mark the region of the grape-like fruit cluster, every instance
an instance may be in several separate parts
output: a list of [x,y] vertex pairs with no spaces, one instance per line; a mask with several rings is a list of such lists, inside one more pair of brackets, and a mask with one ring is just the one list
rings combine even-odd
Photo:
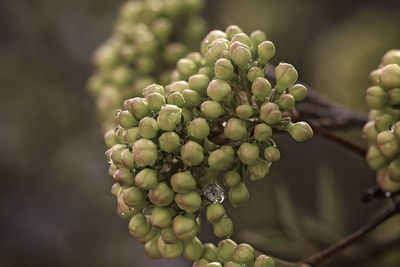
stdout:
[[[276,84],[265,78],[266,63],[275,55],[275,47],[260,30],[247,35],[237,26],[229,26],[226,31],[212,30],[201,43],[201,53],[190,53],[178,61],[173,76],[174,81],[167,85],[151,84],[142,90],[143,97],[130,98],[124,101],[123,108],[116,112],[117,128],[105,134],[105,141],[109,148],[106,153],[106,159],[110,162],[109,173],[116,181],[111,191],[117,198],[119,216],[130,219],[129,232],[144,243],[149,258],[175,258],[183,255],[190,260],[195,261],[194,266],[257,266],[274,266],[273,260],[264,255],[255,258],[255,250],[249,244],[237,244],[229,238],[233,232],[233,224],[221,203],[224,199],[224,186],[229,189],[228,199],[234,207],[244,206],[250,196],[246,184],[250,180],[264,179],[269,172],[271,164],[280,159],[280,152],[272,138],[274,131],[286,131],[297,142],[309,140],[314,133],[306,122],[291,122],[290,113],[296,103],[306,96],[307,90],[303,85],[295,83],[299,75],[291,64],[281,63],[275,68]],[[199,216],[203,210],[206,214],[207,221],[213,225],[214,234],[223,240],[216,246],[210,243],[204,244],[197,238],[199,227]]]
[[121,107],[124,99],[136,96],[142,97],[142,87],[155,83],[168,84],[170,80],[170,73],[179,58],[183,57],[190,51],[197,46],[206,33],[206,22],[198,15],[202,9],[205,0],[145,0],[143,1],[126,1],[121,8],[112,36],[100,46],[94,54],[93,59],[96,69],[88,83],[88,89],[90,93],[96,100],[96,106],[99,118],[104,132],[115,127],[113,115],[113,111]]
[[377,182],[384,191],[395,192],[400,190],[400,50],[389,50],[383,57],[378,69],[371,72],[370,78],[373,85],[366,90],[366,99],[367,103],[370,108],[369,116],[369,120],[363,129],[364,136],[367,141],[369,146],[366,158],[368,163],[371,168],[377,171]]

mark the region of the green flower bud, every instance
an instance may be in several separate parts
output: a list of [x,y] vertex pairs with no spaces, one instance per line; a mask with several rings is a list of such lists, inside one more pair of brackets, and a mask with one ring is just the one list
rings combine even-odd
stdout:
[[188,193],[180,193],[176,194],[175,199],[175,201],[179,208],[189,213],[193,213],[197,211],[200,208],[201,204],[201,198],[197,192],[190,192]]
[[213,224],[213,231],[216,236],[220,238],[228,238],[232,235],[233,231],[233,223],[231,219],[229,217],[225,216],[224,216],[217,222]]
[[128,186],[132,185],[134,181],[133,176],[129,169],[124,168],[120,168],[114,173],[113,178],[114,180],[118,182],[122,185],[126,185]]
[[389,91],[387,95],[388,99],[388,102],[391,106],[398,105],[400,104],[400,88],[394,88]]
[[371,86],[373,87],[369,87],[366,92],[366,100],[369,107],[373,109],[379,109],[385,107],[387,104],[387,95],[386,93],[381,87],[377,86]]
[[181,256],[183,252],[183,243],[179,241],[177,243],[169,244],[164,243],[162,238],[160,236],[157,241],[157,245],[160,252],[164,258],[171,259],[175,259]]
[[142,137],[151,139],[152,138],[156,137],[159,130],[159,128],[157,122],[154,118],[150,117],[145,117],[140,120],[138,128],[139,129],[139,133]]
[[136,63],[136,67],[139,72],[143,74],[149,74],[153,71],[155,67],[155,63],[152,57],[143,55],[138,57],[135,63]]
[[241,263],[248,263],[254,261],[255,253],[254,248],[249,245],[245,243],[241,243],[235,247],[233,253],[233,257],[234,261]]
[[123,199],[126,205],[130,207],[141,207],[145,203],[146,197],[144,193],[139,189],[136,187],[130,187],[123,190]]
[[156,188],[151,189],[148,193],[149,200],[154,204],[160,207],[167,206],[173,202],[175,194],[173,190],[164,182],[160,182],[154,187]]
[[267,161],[274,162],[279,160],[281,156],[280,155],[280,150],[273,146],[269,146],[265,148],[264,152],[264,156]]
[[159,141],[160,149],[168,153],[176,153],[179,151],[180,145],[180,140],[179,135],[174,132],[165,132],[159,137]]
[[250,35],[250,37],[253,47],[258,47],[258,45],[267,40],[267,36],[266,35],[263,31],[257,30],[255,31],[253,31]]
[[207,208],[206,213],[206,217],[209,222],[214,223],[218,222],[226,213],[225,209],[222,204],[218,203],[211,203]]
[[170,209],[169,208],[161,207],[155,207],[152,211],[150,218],[150,223],[155,227],[156,227],[163,229],[169,227],[172,223],[172,213]]
[[245,124],[242,120],[235,118],[230,118],[227,122],[227,123],[224,129],[224,135],[228,138],[235,141],[244,138],[247,134],[247,128]]
[[196,189],[196,182],[194,178],[189,171],[184,171],[186,172],[179,172],[172,175],[170,181],[171,181],[171,185],[174,191],[178,193],[188,193]]
[[147,86],[143,89],[143,96],[147,99],[150,94],[154,93],[158,93],[162,95],[163,96],[165,95],[165,91],[163,86],[158,84],[157,84],[154,83]]
[[[132,89],[132,96],[141,97],[143,97],[143,89],[149,85],[150,85],[155,82],[154,78],[149,76],[140,76],[135,82]],[[129,100],[131,99],[128,99],[128,100],[124,102],[124,107],[128,109],[129,110],[130,108],[125,104],[130,102]]]
[[150,259],[161,259],[162,257],[162,256],[158,248],[157,243],[159,237],[156,237],[145,243],[144,248],[147,255]]
[[296,102],[303,100],[307,95],[307,89],[304,85],[300,84],[296,84],[291,87],[290,86],[289,92],[294,98]]
[[195,237],[190,241],[186,242],[184,245],[184,249],[183,253],[186,258],[191,261],[194,261],[199,260],[203,253],[204,248],[202,242],[196,237]]
[[113,177],[113,176],[117,170],[118,169],[116,165],[112,163],[109,165],[109,167],[108,172],[109,176]]
[[295,104],[295,100],[293,96],[290,94],[282,94],[279,98],[278,102],[277,103],[280,109],[283,110],[289,110],[293,108]]
[[187,49],[185,45],[181,43],[171,43],[166,46],[166,47],[163,54],[163,57],[165,60],[169,65],[175,64],[178,60],[186,55],[187,51]]
[[143,138],[138,140],[134,143],[134,154],[136,166],[137,165],[141,167],[149,166],[153,166],[157,160],[158,158],[158,151],[157,147],[152,141],[148,139]]
[[229,47],[229,41],[225,39],[220,39],[222,38],[214,40],[211,44],[210,47],[210,48],[206,54],[205,57],[206,63],[209,65],[214,65],[217,59],[219,59],[224,52],[226,53]]
[[193,141],[189,141],[183,145],[181,149],[181,157],[183,162],[188,166],[196,166],[200,165],[204,158],[203,148],[197,143]]
[[138,122],[137,120],[130,111],[126,110],[122,111],[123,110],[118,110],[116,114],[117,120],[119,125],[124,128],[128,128],[132,127],[137,126]]
[[390,127],[396,120],[393,115],[389,114],[383,114],[382,116],[378,116],[375,120],[375,126],[377,131],[380,132],[389,130]]
[[225,80],[229,80],[233,78],[235,74],[234,72],[234,68],[230,60],[225,58],[221,58],[217,60],[214,66],[214,70],[216,78],[219,79]]
[[208,101],[203,102],[200,107],[201,111],[206,118],[211,119],[217,119],[225,113],[225,111],[219,102],[210,100],[206,100]]
[[258,45],[258,59],[259,63],[263,65],[269,61],[275,54],[275,47],[273,43],[269,41],[264,41]]
[[147,219],[143,214],[139,213],[139,214],[134,215],[131,219],[128,226],[130,234],[136,237],[142,237],[149,233],[151,229],[151,226]]
[[229,239],[223,239],[225,240],[221,240],[218,244],[218,254],[221,260],[226,263],[233,260],[233,252],[234,248],[238,245],[233,240]]
[[263,78],[264,78],[264,71],[261,69],[257,67],[254,67],[250,68],[250,69],[247,74],[248,80],[253,83],[255,79],[260,77]]
[[157,112],[161,109],[161,108],[166,102],[165,97],[159,93],[151,93],[147,98],[148,104],[151,110]]
[[229,55],[232,60],[235,64],[241,68],[246,68],[251,59],[252,55],[251,54],[250,49],[247,45],[237,41],[236,42],[232,42],[229,48]]
[[386,168],[377,172],[377,175],[376,180],[378,184],[383,191],[388,192],[394,193],[400,190],[400,182],[398,182],[391,180],[388,172]]
[[131,218],[132,216],[139,213],[141,209],[137,209],[132,207],[128,207],[125,203],[123,199],[123,197],[122,190],[121,190],[118,195],[117,198],[117,211],[118,215],[122,218],[127,219]]
[[159,113],[159,115],[157,119],[157,122],[161,130],[167,131],[171,131],[175,129],[178,123],[179,124],[180,123],[182,110],[178,107],[174,105],[164,105],[161,109]]
[[225,31],[226,35],[228,40],[231,40],[233,36],[234,35],[240,33],[242,33],[243,32],[241,28],[239,26],[235,25],[231,25],[227,27]]
[[197,118],[190,122],[190,123],[187,129],[188,133],[188,135],[196,139],[201,140],[205,139],[208,135],[209,135],[210,131],[207,121],[203,118]]
[[392,49],[385,53],[385,54],[382,59],[382,63],[380,63],[384,66],[391,64],[395,64],[400,65],[400,50],[396,49]]
[[225,173],[223,177],[223,181],[224,185],[230,188],[235,186],[239,184],[241,182],[241,178],[239,174],[235,171],[229,171]]
[[119,142],[118,141],[118,140],[114,132],[114,130],[111,130],[107,131],[104,135],[104,141],[107,147],[110,148]]
[[248,167],[248,168],[250,175],[250,179],[254,181],[255,180],[257,180],[264,179],[269,172],[270,170],[269,166],[270,166],[269,162],[265,161],[261,159],[257,159],[255,162],[255,163]]
[[[227,152],[227,148],[223,149],[221,148],[210,153],[209,157],[208,158],[208,164],[212,169],[219,170],[224,170],[228,168],[233,162],[233,158],[234,154],[232,153]],[[233,151],[233,147],[228,147],[230,148],[229,150]]]
[[145,168],[135,175],[135,185],[144,190],[149,190],[155,188],[157,184],[157,173],[155,170],[147,168]]
[[116,197],[117,197],[119,193],[122,188],[122,186],[118,183],[114,183],[111,188],[110,193]]
[[198,52],[192,52],[188,54],[187,54],[185,58],[192,60],[196,65],[201,65],[202,63],[202,55]]
[[275,124],[281,121],[282,115],[281,111],[280,111],[278,106],[274,103],[268,102],[266,102],[261,106],[260,111],[260,117],[261,119],[269,124]]
[[214,30],[210,32],[209,32],[205,38],[203,40],[201,44],[201,48],[200,49],[202,54],[205,55],[213,41],[219,38],[221,38],[226,39],[227,35],[223,32],[219,30]]
[[173,219],[173,223],[172,226],[175,236],[180,240],[184,242],[188,241],[194,238],[198,231],[198,226],[194,219],[190,216],[178,215]]
[[207,95],[212,99],[216,101],[222,101],[226,98],[231,94],[231,87],[228,82],[224,81],[226,80],[215,79],[210,82],[207,89]]
[[394,133],[386,131],[382,132],[377,135],[377,146],[379,150],[384,156],[388,158],[392,158],[396,156],[400,151],[400,144]]
[[207,91],[208,84],[210,83],[210,80],[208,76],[204,74],[196,74],[191,76],[190,77],[188,83],[189,83],[190,89],[191,89],[197,92],[202,95],[206,95]]
[[243,104],[238,106],[237,106],[235,111],[237,116],[241,119],[244,120],[251,118],[251,117],[253,114],[253,108],[248,104]]
[[205,259],[201,259],[196,261],[195,261],[192,266],[193,267],[206,267],[206,265],[210,262]]
[[400,139],[400,123],[399,121],[395,123],[394,123],[392,127],[393,132],[398,139]]
[[171,94],[173,92],[177,92],[182,93],[183,90],[188,89],[190,88],[188,83],[185,81],[177,81],[170,84],[165,88],[166,90],[167,95]]
[[160,233],[160,230],[158,228],[152,227],[150,231],[147,235],[138,238],[140,242],[145,243],[153,239],[158,237]]
[[182,94],[185,100],[185,102],[184,106],[187,108],[197,108],[200,106],[201,102],[200,96],[199,93],[193,90],[189,89],[186,89],[182,91]]
[[257,257],[254,263],[254,267],[275,267],[275,263],[273,259],[270,257],[265,255],[261,255]]
[[261,124],[257,124],[254,129],[254,136],[257,141],[262,142],[267,142],[272,135],[272,128],[268,125],[264,123],[259,123]]
[[378,134],[375,127],[375,121],[368,121],[363,128],[362,132],[363,134],[363,138],[365,138],[370,145],[375,144],[376,142],[376,138]]
[[286,129],[293,139],[298,142],[303,142],[311,139],[313,135],[313,131],[311,127],[305,122],[297,122],[295,123],[290,123]]
[[118,66],[116,66],[111,72],[109,77],[112,82],[119,86],[125,86],[130,83],[133,77],[131,72],[130,69],[122,65]]
[[247,165],[251,165],[255,163],[259,156],[259,148],[257,145],[246,142],[245,142],[241,144],[237,153],[239,158],[241,162]]
[[380,81],[379,77],[381,72],[381,69],[376,69],[371,72],[369,76],[370,80],[373,85],[379,85]]
[[214,78],[215,75],[214,74],[213,68],[212,68],[209,66],[204,66],[199,69],[198,74],[203,74],[205,75],[210,79]]
[[140,119],[147,116],[151,115],[151,111],[150,107],[149,107],[146,99],[145,98],[135,97],[136,98],[129,99],[125,102],[127,103],[125,104],[129,111],[131,111],[135,116],[136,117]]
[[244,33],[238,33],[234,35],[233,35],[231,40],[232,44],[234,42],[239,42],[245,45],[250,48],[251,46],[252,48],[252,43],[248,35]]
[[174,92],[169,95],[167,100],[168,104],[174,105],[179,107],[183,107],[185,103],[185,99],[183,95],[181,93],[177,92]]
[[252,84],[251,91],[256,97],[258,100],[263,101],[268,97],[271,91],[271,86],[268,80],[262,77],[257,77],[253,82]]
[[387,159],[383,156],[379,150],[375,145],[370,145],[367,151],[366,159],[368,164],[373,170],[377,170],[382,168],[387,162]]
[[130,144],[134,143],[139,137],[139,128],[137,127],[131,127],[133,128],[129,128],[123,131],[122,136],[125,143]]
[[391,162],[388,167],[388,171],[390,179],[396,182],[400,182],[400,158],[397,158]]
[[103,45],[95,51],[93,59],[94,62],[100,69],[104,70],[108,70],[118,62],[118,54],[117,47],[113,45],[112,45],[107,44]]
[[232,261],[228,261],[230,262],[225,263],[224,267],[241,267],[244,266],[240,264]]
[[157,38],[158,39],[162,42],[164,43],[165,42],[172,31],[173,27],[173,25],[171,21],[165,18],[159,18],[155,20],[152,25],[152,31]]
[[296,70],[291,64],[285,63],[280,63],[275,69],[275,76],[277,81],[277,85],[276,86],[278,90],[278,92],[282,92],[289,87],[293,85],[296,81],[298,77],[298,74]]
[[380,83],[385,87],[391,88],[400,87],[400,66],[396,64],[389,64],[382,68],[379,78],[380,78]]
[[206,267],[222,267],[222,265],[218,262],[211,262],[207,264]]
[[105,152],[105,157],[108,162],[112,161],[117,167],[120,167],[122,165],[121,162],[121,151],[127,147],[126,145],[120,144],[116,144],[113,146]]
[[181,77],[186,80],[187,79],[192,75],[196,74],[197,72],[197,67],[195,63],[192,60],[184,58],[182,58],[178,60],[177,65],[177,69]]
[[161,236],[164,243],[169,244],[173,244],[181,241],[175,236],[175,235],[173,231],[172,226],[165,228],[161,230]]
[[233,207],[239,207],[244,205],[249,199],[249,192],[244,182],[240,182],[237,186],[230,188],[229,193],[229,200]]
[[183,107],[185,108],[182,108],[183,125],[185,125],[189,122],[193,120],[193,113],[190,109]]
[[217,262],[219,261],[218,250],[216,246],[214,244],[210,243],[206,243],[205,245],[204,243],[204,249],[202,257],[210,262]]

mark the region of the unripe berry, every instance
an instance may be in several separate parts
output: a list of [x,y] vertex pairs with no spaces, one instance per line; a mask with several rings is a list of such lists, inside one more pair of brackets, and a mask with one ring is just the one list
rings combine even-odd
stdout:
[[200,107],[201,111],[206,118],[211,119],[216,119],[223,115],[225,112],[225,110],[224,110],[219,102],[211,100],[206,100],[208,101],[203,102]]
[[231,219],[229,217],[225,216],[224,216],[217,222],[213,224],[213,231],[216,236],[220,238],[228,238],[232,235],[233,231],[233,223]]
[[133,175],[130,171],[129,169],[123,168],[119,168],[114,174],[113,176],[114,180],[118,182],[122,185],[126,185],[129,186],[133,184],[134,180]]
[[275,47],[273,43],[269,41],[264,41],[258,45],[258,60],[260,64],[264,64],[268,62],[275,54]]
[[228,41],[229,39],[230,41],[235,34],[243,32],[241,28],[239,26],[235,25],[231,25],[227,27],[225,31]]
[[181,151],[181,156],[182,160],[186,165],[191,166],[196,166],[200,165],[204,158],[203,148],[197,143],[193,141],[189,141],[184,145],[182,146]]
[[197,70],[197,66],[196,65],[192,60],[186,58],[182,58],[178,60],[177,65],[177,69],[182,79],[186,80],[187,79],[192,75],[196,74]]
[[183,252],[183,243],[180,241],[177,242],[172,244],[168,244],[164,243],[162,238],[160,236],[157,241],[157,245],[160,252],[164,258],[171,259],[175,259],[181,256]]
[[150,223],[155,227],[161,228],[162,229],[166,228],[170,226],[172,222],[172,213],[170,209],[169,208],[161,207],[155,207],[152,211],[150,218]]
[[214,244],[210,243],[206,243],[205,245],[204,243],[204,249],[202,257],[210,262],[219,262],[218,250],[216,246]]
[[396,64],[389,64],[382,68],[379,78],[380,82],[383,86],[391,88],[400,87],[400,66]]
[[154,83],[147,86],[143,89],[143,96],[147,99],[150,94],[154,93],[158,93],[162,95],[163,96],[165,95],[165,91],[163,86],[158,84],[157,84]]
[[130,234],[136,237],[142,237],[149,233],[151,229],[151,226],[147,219],[143,214],[139,213],[139,214],[134,215],[131,219],[128,226]]
[[159,128],[157,122],[154,118],[150,117],[145,117],[140,120],[138,128],[139,129],[139,133],[142,137],[151,139],[152,138],[156,137],[159,130]]
[[206,217],[209,222],[214,223],[218,222],[222,217],[226,214],[225,209],[220,203],[211,203],[207,208],[206,213]]
[[224,129],[224,135],[228,138],[235,141],[238,140],[239,140],[245,137],[247,133],[247,128],[245,124],[242,120],[235,118],[230,118],[227,122],[227,123]]
[[176,153],[179,151],[180,147],[180,140],[179,135],[174,132],[165,132],[160,136],[158,140],[159,140],[160,149],[168,153]]
[[275,69],[275,76],[277,81],[277,85],[278,92],[282,92],[289,87],[293,85],[296,81],[298,77],[298,74],[296,70],[291,64],[285,63],[280,63]]
[[161,207],[166,206],[167,206],[173,202],[175,193],[173,191],[165,182],[160,182],[154,187],[156,188],[151,189],[148,193],[149,200],[154,204]]
[[251,59],[251,54],[250,49],[247,45],[237,41],[236,42],[232,42],[229,48],[229,55],[232,60],[235,64],[241,68],[246,68]]
[[176,194],[175,199],[175,201],[179,208],[189,213],[193,213],[197,211],[200,208],[201,204],[201,198],[198,193],[193,191],[194,192],[184,193],[180,193]]
[[158,158],[158,151],[157,147],[152,141],[148,139],[143,138],[138,140],[134,143],[134,154],[136,166],[137,165],[141,167],[149,166],[153,166],[157,160]]
[[294,98],[296,102],[299,101],[303,100],[307,95],[307,89],[304,85],[300,84],[296,84],[291,87],[290,86],[289,92]]
[[193,90],[189,89],[186,89],[182,91],[182,94],[185,100],[185,102],[184,107],[189,108],[197,108],[199,107],[201,103],[200,94],[197,92]]
[[242,182],[237,185],[238,186],[232,187],[229,191],[229,200],[233,207],[239,207],[244,205],[248,201],[249,197],[249,192],[244,182]]
[[123,199],[126,205],[130,207],[141,207],[145,203],[146,197],[144,193],[139,189],[136,187],[130,187],[125,189],[124,189],[122,193],[123,193]]
[[243,120],[251,118],[251,117],[253,114],[253,108],[248,104],[243,104],[236,107],[235,112],[238,117]]
[[135,117],[140,119],[147,116],[151,115],[151,110],[145,98],[135,97],[136,98],[129,99],[127,100],[125,105],[129,111],[131,111],[134,115]]
[[366,100],[369,107],[373,109],[379,109],[384,107],[388,104],[387,101],[387,95],[386,93],[381,87],[377,86],[371,86],[373,87],[369,87],[366,92]]
[[225,58],[221,58],[217,60],[214,66],[214,70],[216,78],[224,80],[229,80],[233,78],[235,74],[234,72],[234,68],[230,60]]
[[400,158],[397,158],[391,162],[388,167],[389,176],[391,180],[398,182],[400,182]]
[[159,237],[156,237],[145,243],[144,248],[147,255],[150,259],[161,259],[162,257],[162,256],[158,248],[157,243]]
[[161,108],[166,102],[165,96],[164,96],[159,93],[151,93],[147,98],[148,104],[151,110],[157,112],[161,109]]
[[257,257],[254,263],[254,267],[275,267],[275,263],[273,259],[272,258],[265,255],[261,255]]
[[161,236],[164,243],[169,244],[173,244],[179,242],[179,240],[175,235],[173,231],[172,226],[165,228],[161,230]]
[[282,115],[281,111],[280,111],[278,106],[274,103],[268,102],[266,102],[261,106],[260,111],[260,119],[268,123],[269,124],[275,124],[281,121]]
[[241,180],[240,174],[235,171],[229,171],[225,173],[223,177],[223,181],[224,185],[230,188],[235,186],[238,185]]
[[245,142],[241,144],[237,153],[240,160],[242,162],[245,164],[249,165],[254,164],[257,159],[258,159],[259,153],[259,148],[257,145],[246,142]]
[[182,110],[178,107],[174,105],[171,105],[167,104],[169,105],[164,105],[161,109],[158,114],[157,122],[161,130],[167,131],[171,131],[175,129],[178,123],[179,124],[181,120],[181,114]]
[[255,252],[253,248],[249,245],[244,243],[241,243],[235,247],[233,253],[233,257],[234,261],[245,264],[246,263],[248,263],[254,261]]
[[193,239],[195,235],[196,235],[198,230],[198,226],[194,219],[191,216],[187,215],[186,216],[182,215],[177,215],[173,220],[173,231],[176,237],[183,242],[189,241],[189,240]]
[[298,142],[303,142],[308,140],[312,138],[313,134],[313,131],[311,127],[305,122],[297,122],[295,123],[290,123],[287,127],[286,129],[293,139]]
[[119,110],[116,114],[117,120],[119,125],[124,128],[128,128],[132,127],[137,126],[138,122],[137,120],[130,111],[126,110],[122,111],[123,110]]
[[280,153],[279,149],[273,146],[269,146],[265,148],[264,152],[264,156],[267,161],[274,162],[279,160],[281,156]]
[[396,156],[399,153],[400,149],[400,144],[398,140],[392,132],[385,131],[380,133],[377,136],[377,146],[379,150],[384,156],[388,158],[392,158]]
[[218,254],[223,262],[227,263],[228,262],[233,260],[233,251],[234,249],[237,245],[233,240],[229,239],[223,239],[225,240],[221,240],[218,244]]
[[254,136],[257,141],[262,142],[267,142],[272,135],[272,128],[268,125],[264,123],[259,123],[261,124],[257,124],[254,129]]
[[207,89],[207,95],[212,99],[216,101],[220,101],[224,100],[227,96],[231,94],[231,87],[227,81],[219,79],[215,79],[210,82]]
[[155,187],[157,184],[157,173],[155,170],[147,168],[145,168],[135,175],[135,185],[144,190],[149,190],[155,188]]
[[128,169],[133,169],[135,165],[134,162],[134,156],[133,152],[130,149],[126,148],[128,149],[124,149],[121,153],[121,163],[123,166],[124,167]]
[[183,107],[185,103],[185,99],[183,95],[179,92],[173,92],[168,96],[167,100],[168,104],[174,105],[178,107]]
[[255,79],[260,77],[263,78],[264,78],[264,71],[261,69],[257,67],[254,67],[250,68],[250,69],[247,74],[248,80],[252,83],[253,83]]
[[198,140],[202,140],[206,138],[209,134],[210,133],[210,129],[207,122],[204,118],[197,118],[190,122],[190,123],[187,128],[187,131],[188,135]]
[[250,165],[248,168],[250,175],[251,173],[250,178],[252,180],[257,180],[264,179],[269,172],[270,168],[269,169],[269,164],[268,162],[261,159],[257,159],[254,164]]
[[387,163],[387,159],[383,156],[377,147],[378,146],[372,145],[368,147],[366,158],[368,164],[373,170],[377,170],[381,168]]
[[279,98],[277,103],[280,109],[283,110],[289,110],[293,108],[295,104],[295,100],[293,96],[290,94],[282,94]]
[[184,245],[184,249],[183,253],[185,257],[189,260],[194,261],[199,260],[203,253],[204,249],[202,242],[196,237],[195,237],[190,241],[186,242]]
[[189,85],[191,89],[197,92],[202,95],[206,95],[207,91],[208,83],[209,85],[210,81],[209,77],[204,74],[196,74],[189,77]]

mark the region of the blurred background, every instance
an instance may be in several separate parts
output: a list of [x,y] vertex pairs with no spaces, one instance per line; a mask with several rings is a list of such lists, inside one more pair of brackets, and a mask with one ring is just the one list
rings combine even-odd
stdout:
[[[96,122],[93,101],[85,92],[85,83],[92,71],[91,54],[97,46],[109,36],[119,6],[123,1],[85,0],[53,1],[49,0],[21,1],[0,1],[0,262],[0,266],[162,266],[192,266],[184,258],[172,261],[154,261],[147,259],[142,245],[127,232],[127,222],[117,216],[115,199],[109,192],[112,181],[107,175],[107,164],[104,160],[104,146],[100,128]],[[400,2],[396,0],[381,1],[365,0],[328,1],[306,0],[301,1],[279,0],[208,0],[203,14],[211,28],[225,29],[227,25],[238,24],[247,32],[257,29],[264,30],[278,49],[273,63],[290,62],[298,69],[300,79],[339,105],[365,113],[364,93],[369,84],[368,73],[378,65],[385,50],[400,47]],[[250,204],[235,210],[226,205],[235,223],[235,240],[248,242],[274,255],[290,260],[299,260],[327,246],[355,229],[388,205],[384,200],[364,205],[358,200],[362,190],[374,184],[374,174],[361,158],[317,136],[310,142],[298,145],[283,135],[276,139],[283,156],[273,167],[268,180],[249,183],[251,195]],[[385,267],[400,266],[400,219],[398,215],[387,222],[361,242],[347,249],[323,266],[376,266]],[[347,137],[362,145],[359,130],[353,130]],[[206,225],[202,235],[204,241],[215,241]]]

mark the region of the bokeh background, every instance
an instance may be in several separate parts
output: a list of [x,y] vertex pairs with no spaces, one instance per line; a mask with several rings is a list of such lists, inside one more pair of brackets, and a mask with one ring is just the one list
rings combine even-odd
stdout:
[[[109,192],[112,181],[107,175],[107,165],[104,159],[104,147],[100,128],[96,122],[93,101],[85,92],[85,83],[92,70],[91,53],[109,35],[121,1],[89,0],[54,1],[50,0],[4,0],[0,4],[0,266],[192,266],[184,258],[172,261],[154,261],[147,259],[141,244],[127,233],[127,222],[117,216],[115,199]],[[247,32],[257,29],[264,30],[277,47],[274,63],[285,61],[296,65],[301,79],[339,105],[365,113],[364,92],[369,83],[367,74],[378,65],[381,57],[386,50],[400,47],[400,2],[396,0],[379,1],[367,0],[326,1],[310,0],[295,1],[285,0],[208,0],[203,14],[211,28],[223,29],[230,24],[238,24]],[[374,183],[374,173],[369,170],[363,159],[317,136],[310,142],[298,145],[282,134],[277,141],[284,157],[273,167],[268,180],[250,183],[251,199],[247,206],[234,210],[227,207],[235,223],[235,240],[248,242],[285,259],[298,260],[326,246],[355,229],[388,205],[384,200],[362,205],[359,200],[360,192]],[[400,266],[400,219],[397,215],[357,245],[346,250],[323,266],[372,266],[389,267]],[[346,137],[361,144],[360,131],[355,129]],[[204,241],[215,241],[206,225],[202,237]]]

